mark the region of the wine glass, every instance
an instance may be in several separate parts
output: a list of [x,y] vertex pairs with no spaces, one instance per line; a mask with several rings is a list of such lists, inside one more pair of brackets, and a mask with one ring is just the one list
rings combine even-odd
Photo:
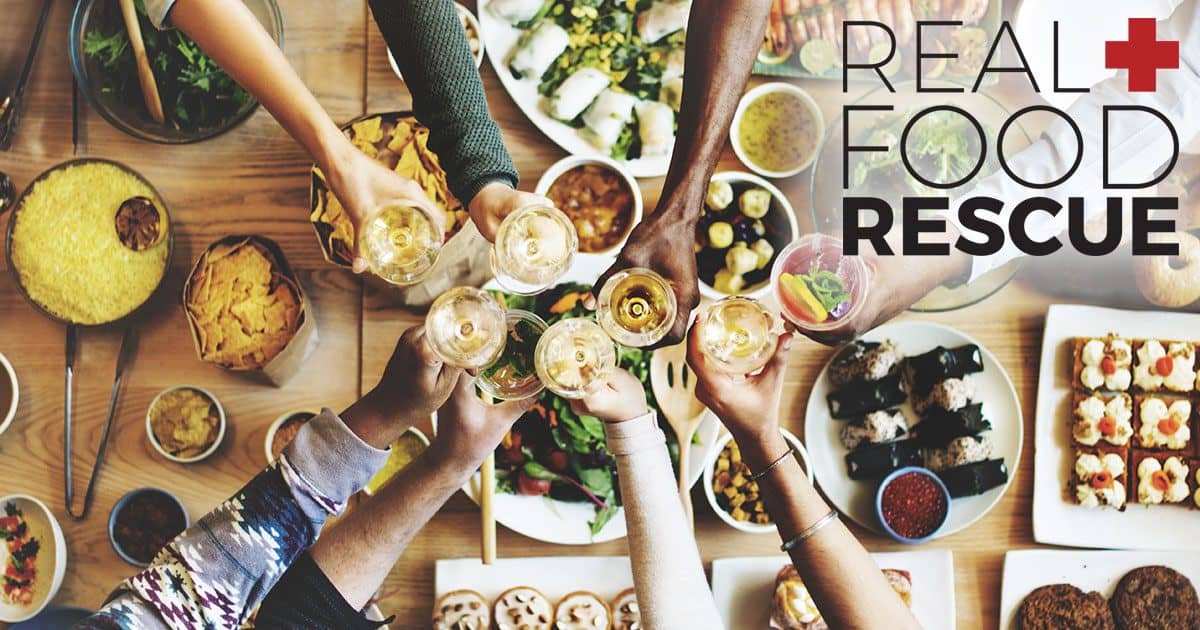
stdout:
[[537,343],[548,326],[542,318],[533,313],[517,309],[509,309],[507,313],[507,339],[501,357],[480,371],[476,383],[483,392],[498,400],[520,400],[540,393],[544,388],[533,365]]
[[731,374],[751,374],[761,369],[769,360],[774,352],[778,335],[777,318],[757,301],[746,297],[734,296],[710,304],[697,324],[697,334],[701,351],[718,369]]
[[491,253],[491,267],[498,283],[507,291],[522,295],[533,295],[550,287],[567,271],[578,248],[578,236],[570,219],[558,209],[543,205],[535,205],[516,210],[500,223]]
[[481,368],[494,362],[502,355],[508,335],[507,315],[504,307],[493,295],[480,289],[469,287],[456,287],[439,296],[431,306],[426,319],[426,337],[430,347],[446,364],[466,369]]
[[590,319],[573,318],[561,320],[548,328],[539,340],[535,353],[535,366],[540,379],[547,389],[564,398],[583,398],[602,385],[616,366],[616,350],[613,342],[599,325]]
[[432,271],[444,242],[444,235],[437,221],[425,208],[408,203],[398,202],[385,205],[373,213],[363,225],[358,240],[360,255],[365,259],[370,271],[392,285],[407,286],[420,282]]
[[597,319],[602,328],[617,342],[628,347],[644,347],[653,345],[665,337],[674,323],[677,312],[676,297],[668,281],[652,270],[643,268],[630,268],[613,275],[605,282],[598,296]]

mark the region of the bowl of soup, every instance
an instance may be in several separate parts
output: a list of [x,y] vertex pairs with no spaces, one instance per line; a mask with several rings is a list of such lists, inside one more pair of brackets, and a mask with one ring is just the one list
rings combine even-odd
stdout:
[[825,122],[816,101],[802,88],[788,83],[773,82],[761,85],[749,91],[743,96],[735,113],[730,135],[731,144],[739,160],[755,173],[768,178],[783,178],[793,176],[808,168],[814,161],[825,131]]
[[609,159],[598,157],[569,156],[552,165],[538,182],[535,192],[546,197],[572,221],[578,235],[580,254],[608,254],[618,251],[624,244],[634,226],[641,220],[643,213],[643,199],[636,180],[624,167]]

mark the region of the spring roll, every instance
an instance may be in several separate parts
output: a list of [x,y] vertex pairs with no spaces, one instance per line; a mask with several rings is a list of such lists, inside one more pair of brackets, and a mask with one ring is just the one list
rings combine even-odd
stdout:
[[519,78],[540,78],[553,63],[566,49],[569,43],[569,35],[565,30],[550,20],[545,20],[522,35],[509,61],[509,69]]
[[611,81],[608,75],[595,68],[587,67],[578,70],[572,74],[557,87],[548,101],[548,110],[551,116],[561,121],[571,121],[580,115],[596,98],[603,91],[608,87]]
[[641,101],[635,107],[638,116],[639,132],[642,143],[642,156],[649,157],[666,155],[671,152],[675,138],[675,116],[671,107],[664,103],[653,101]]
[[544,4],[544,0],[493,0],[489,3],[488,10],[495,16],[511,24],[517,24],[530,20],[536,16]]
[[655,0],[649,8],[639,14],[637,20],[638,31],[643,43],[653,43],[669,35],[686,27],[690,10],[690,0],[676,1]]
[[662,83],[659,94],[659,101],[667,104],[676,112],[680,111],[683,91],[683,79],[679,77]]
[[601,93],[583,114],[583,121],[593,144],[602,149],[609,149],[617,142],[621,133],[632,117],[634,105],[639,101],[635,96],[608,88]]

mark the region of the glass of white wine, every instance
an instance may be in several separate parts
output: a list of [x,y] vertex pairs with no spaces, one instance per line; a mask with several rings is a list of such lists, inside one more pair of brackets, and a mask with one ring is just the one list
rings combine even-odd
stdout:
[[578,248],[578,236],[570,219],[558,209],[543,205],[535,205],[516,210],[500,223],[491,253],[491,266],[497,281],[506,291],[522,295],[533,295],[551,287],[568,270]]
[[696,332],[701,350],[707,359],[715,364],[719,370],[732,374],[750,375],[761,369],[769,360],[774,352],[778,336],[777,317],[756,301],[747,297],[733,296],[713,303],[707,307]]
[[429,275],[435,265],[444,242],[444,235],[435,218],[423,207],[403,202],[396,202],[384,206],[374,212],[363,225],[358,238],[359,250],[373,274],[394,285],[406,286],[418,283]]
[[545,321],[534,313],[518,309],[509,309],[507,313],[507,340],[500,358],[480,371],[476,384],[484,392],[497,400],[520,400],[540,393],[544,388],[534,366],[534,358],[537,342],[548,327]]
[[648,347],[663,339],[673,326],[677,312],[677,303],[675,294],[667,280],[652,270],[643,268],[630,268],[613,275],[605,282],[598,296],[597,319],[602,328],[617,342],[628,347]]
[[616,350],[613,342],[600,326],[590,319],[574,318],[559,321],[548,328],[538,342],[535,353],[535,365],[539,378],[547,389],[564,398],[576,399],[585,397],[603,384],[616,366]]
[[426,318],[426,337],[430,347],[446,364],[466,369],[481,368],[495,362],[503,353],[508,335],[507,315],[504,306],[491,294],[480,289],[469,287],[456,287],[439,296],[431,306]]

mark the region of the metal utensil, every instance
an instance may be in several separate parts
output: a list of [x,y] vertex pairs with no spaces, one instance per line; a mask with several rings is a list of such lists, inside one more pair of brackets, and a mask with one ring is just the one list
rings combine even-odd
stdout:
[[676,434],[679,447],[679,493],[689,522],[693,522],[693,513],[688,472],[690,455],[690,444],[704,416],[705,408],[695,397],[696,378],[686,363],[686,343],[655,350],[651,358],[650,369],[651,388],[664,417]]
[[28,82],[52,4],[52,0],[44,0],[40,16],[34,31],[23,69],[14,92],[0,103],[0,150],[8,150],[13,142],[20,119],[23,102],[23,95]]
[[64,434],[65,454],[66,505],[68,514],[78,521],[86,518],[92,503],[97,478],[105,456],[107,443],[114,418],[125,371],[131,361],[137,345],[137,335],[133,326],[126,327],[120,348],[106,420],[100,439],[95,460],[85,493],[81,512],[77,514],[73,511],[73,488],[72,484],[70,438],[71,433],[70,384],[75,351],[74,334],[75,326],[69,326],[68,331],[68,383],[67,409],[66,413],[67,423]]
[[64,473],[65,495],[66,504],[69,512],[73,499],[72,466],[71,456],[72,450],[72,422],[74,365],[77,352],[77,329],[75,325],[69,324],[66,329],[65,354],[65,380],[63,445],[64,451]]

